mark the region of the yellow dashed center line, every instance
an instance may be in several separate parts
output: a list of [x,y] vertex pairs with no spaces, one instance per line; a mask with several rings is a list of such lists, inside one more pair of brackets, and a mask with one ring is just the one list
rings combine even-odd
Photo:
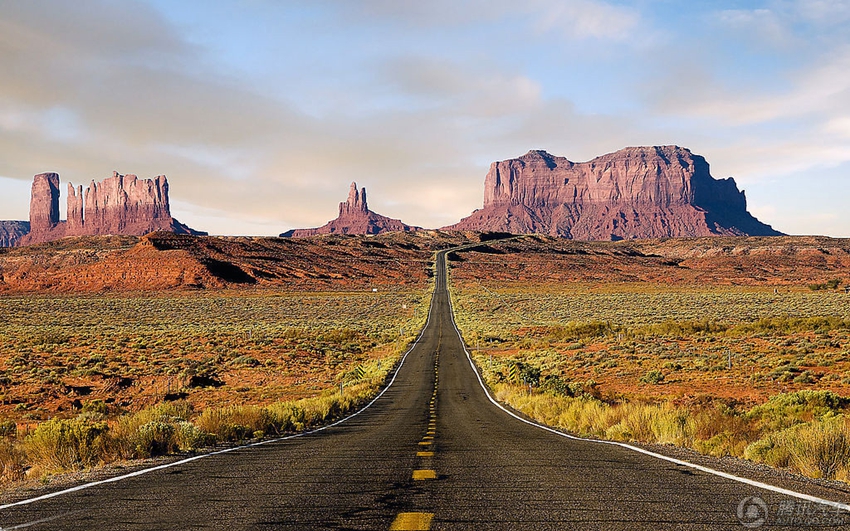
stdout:
[[[389,530],[430,530],[431,523],[434,513],[416,512],[398,513]],[[436,410],[435,403],[437,395],[438,365],[439,353],[435,358],[435,378],[434,389],[429,407],[430,414],[427,433],[417,445],[428,447],[432,445],[436,429]],[[419,469],[412,472],[412,479],[416,481],[433,480],[437,477],[434,469]],[[424,458],[433,458],[436,452],[429,450],[424,451],[417,451],[417,457]],[[427,467],[430,463],[430,459],[423,462]]]
[[429,531],[434,514],[432,513],[408,512],[406,513],[399,513],[391,525],[390,530],[393,531]]
[[412,475],[413,480],[427,480],[436,479],[436,474],[434,470],[425,469],[423,470],[414,470]]

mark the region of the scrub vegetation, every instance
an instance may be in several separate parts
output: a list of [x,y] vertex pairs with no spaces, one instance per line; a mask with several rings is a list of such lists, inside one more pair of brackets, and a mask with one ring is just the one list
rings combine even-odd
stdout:
[[302,431],[345,416],[376,394],[402,353],[424,323],[427,313],[428,291],[373,291],[302,293],[249,292],[190,294],[63,297],[0,297],[0,313],[4,317],[0,341],[0,483],[39,477],[125,460],[192,451],[217,444],[260,439]]
[[677,445],[715,456],[731,455],[792,470],[813,477],[850,481],[850,388],[850,317],[846,293],[824,290],[812,291],[806,286],[777,289],[755,286],[706,286],[605,283],[569,285],[463,279],[451,283],[457,321],[476,362],[498,399],[532,418],[579,435],[628,442]]

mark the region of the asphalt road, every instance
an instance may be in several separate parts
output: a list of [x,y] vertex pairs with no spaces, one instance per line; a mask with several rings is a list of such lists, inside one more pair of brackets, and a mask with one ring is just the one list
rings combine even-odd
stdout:
[[443,256],[439,257],[431,317],[417,345],[411,350],[387,392],[367,410],[345,422],[321,432],[213,456],[22,505],[0,508],[0,529],[63,530],[177,530],[200,529],[241,530],[367,529],[536,530],[625,530],[792,529],[801,527],[850,529],[850,517],[831,508],[751,486],[615,446],[568,439],[515,419],[491,403],[478,381],[454,327],[445,282]]

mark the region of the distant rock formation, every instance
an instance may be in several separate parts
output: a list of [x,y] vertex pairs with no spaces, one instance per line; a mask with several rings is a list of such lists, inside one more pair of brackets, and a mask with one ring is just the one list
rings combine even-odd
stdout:
[[628,148],[582,163],[575,163],[539,150],[531,151],[519,158],[493,163],[485,179],[484,207],[446,230],[496,231],[521,234],[538,233],[581,240],[611,240],[732,235],[774,236],[782,234],[752,216],[746,209],[746,197],[732,178],[716,180],[710,175],[709,165],[704,158],[678,146]]
[[358,191],[357,184],[352,182],[347,200],[339,204],[339,216],[321,227],[308,229],[294,229],[279,235],[283,237],[292,237],[297,238],[325,234],[373,235],[388,232],[412,231],[421,230],[421,228],[407,225],[399,220],[390,218],[374,213],[368,209],[365,187]]
[[59,205],[59,175],[55,173],[42,173],[34,176],[30,206],[30,230],[38,233],[49,232],[60,223]]
[[16,246],[19,240],[24,236],[30,232],[30,223],[26,221],[0,221],[0,247],[12,247]]
[[134,175],[122,175],[114,172],[112,177],[99,183],[93,182],[84,192],[82,186],[68,185],[67,209],[68,221],[59,221],[59,174],[47,173],[36,175],[33,182],[30,211],[30,232],[18,240],[19,246],[46,242],[69,236],[110,235],[142,235],[156,231],[164,231],[182,234],[202,235],[207,233],[195,231],[171,217],[168,194],[168,184],[165,176],[159,176],[154,179],[139,179]]

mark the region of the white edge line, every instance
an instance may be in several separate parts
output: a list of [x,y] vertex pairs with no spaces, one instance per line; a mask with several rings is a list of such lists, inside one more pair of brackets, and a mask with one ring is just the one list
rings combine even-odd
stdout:
[[460,332],[454,320],[454,313],[451,297],[447,290],[450,308],[452,312],[452,324],[461,342],[462,347],[479,382],[490,402],[509,415],[522,422],[562,437],[578,441],[617,446],[649,456],[727,479],[746,484],[758,488],[847,511],[850,511],[850,505],[790,490],[716,470],[711,468],[655,453],[623,442],[590,439],[571,435],[529,420],[518,415],[506,408],[492,396],[473,361]]
[[407,357],[419,344],[431,321],[434,303],[433,293],[427,320],[415,341],[407,350],[401,359],[389,383],[366,405],[352,414],[342,419],[316,429],[291,435],[228,448],[191,457],[165,464],[139,470],[126,474],[102,480],[91,482],[40,496],[11,503],[0,505],[0,510],[33,503],[98,486],[116,482],[157,471],[189,463],[198,460],[240,450],[297,438],[318,433],[346,422],[359,415],[373,405],[393,384]]

